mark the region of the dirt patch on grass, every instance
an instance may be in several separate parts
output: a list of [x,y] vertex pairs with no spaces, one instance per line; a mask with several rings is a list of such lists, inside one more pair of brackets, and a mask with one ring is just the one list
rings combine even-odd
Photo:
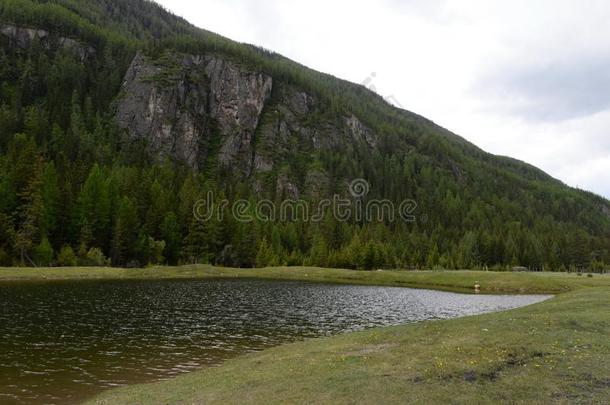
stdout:
[[518,367],[527,365],[531,361],[542,358],[550,354],[536,351],[528,354],[523,354],[509,353],[506,359],[491,370],[487,372],[478,374],[472,371],[467,371],[464,375],[464,380],[468,382],[474,382],[480,379],[489,382],[493,382],[500,378],[503,372]]

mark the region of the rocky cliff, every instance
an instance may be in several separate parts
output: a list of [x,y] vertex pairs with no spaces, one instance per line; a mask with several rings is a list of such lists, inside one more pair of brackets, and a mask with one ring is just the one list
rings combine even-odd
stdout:
[[[275,172],[278,191],[294,197],[300,194],[294,179],[282,172],[283,166],[290,166],[292,156],[339,146],[346,149],[361,147],[372,149],[376,144],[376,135],[353,115],[324,119],[324,106],[314,97],[292,86],[276,81],[264,73],[252,71],[228,60],[210,55],[197,56],[193,55],[165,54],[154,59],[139,53],[134,59],[126,75],[116,109],[116,121],[119,127],[127,131],[132,138],[145,140],[153,155],[183,161],[194,168],[201,169],[210,159],[242,177],[252,177],[262,173]],[[320,184],[324,173],[308,168],[305,182]]]
[[85,61],[89,56],[96,52],[93,47],[85,45],[74,39],[53,34],[45,30],[18,26],[9,24],[2,24],[0,27],[0,34],[9,38],[15,46],[25,49],[31,46],[34,42],[39,44],[48,49],[60,49],[58,48],[68,49],[76,53],[81,61]]

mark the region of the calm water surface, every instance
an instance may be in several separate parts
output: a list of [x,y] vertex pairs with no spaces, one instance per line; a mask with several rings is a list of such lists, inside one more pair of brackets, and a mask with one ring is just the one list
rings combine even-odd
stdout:
[[94,281],[0,284],[0,404],[77,403],[108,388],[130,384],[164,379],[205,366],[218,364],[228,358],[287,342],[380,326],[454,317],[509,309],[542,301],[549,296],[500,296],[468,295],[402,288],[330,285],[295,282],[240,280],[163,280],[159,281]]

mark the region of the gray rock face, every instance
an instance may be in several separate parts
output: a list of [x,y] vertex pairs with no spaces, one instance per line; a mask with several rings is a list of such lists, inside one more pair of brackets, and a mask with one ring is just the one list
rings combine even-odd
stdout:
[[207,90],[203,83],[194,82],[183,72],[176,73],[175,77],[169,77],[165,83],[161,79],[166,67],[153,65],[142,55],[138,53],[126,74],[123,86],[123,95],[118,105],[116,120],[120,127],[126,129],[132,137],[146,140],[152,151],[157,154],[186,162],[193,167],[197,167],[200,148],[200,139],[203,135],[207,122]]
[[224,164],[229,164],[241,156],[252,158],[254,133],[258,125],[264,106],[271,93],[273,81],[271,77],[261,74],[244,71],[232,64],[220,59],[211,59],[206,64],[205,69],[210,81],[210,114],[217,121],[219,129],[224,138],[219,156],[220,162]]
[[[144,139],[153,153],[163,157],[184,161],[194,168],[200,168],[206,160],[212,158],[225,168],[243,178],[254,178],[255,188],[262,189],[255,177],[269,173],[274,174],[275,192],[295,197],[304,194],[302,188],[318,193],[321,184],[325,184],[325,175],[313,161],[299,162],[299,168],[294,167],[298,156],[314,155],[319,151],[339,146],[348,151],[352,148],[374,148],[377,141],[375,134],[353,115],[337,119],[324,114],[324,105],[312,95],[285,83],[276,82],[268,75],[250,70],[230,61],[213,56],[167,55],[153,61],[139,53],[133,61],[125,77],[121,96],[117,104],[116,123],[135,139]],[[304,171],[298,180],[294,171]]]
[[286,174],[281,174],[278,178],[276,184],[276,191],[278,195],[285,199],[298,200],[300,197],[300,193],[298,187],[293,183],[289,179]]
[[116,121],[120,127],[127,130],[132,137],[146,139],[153,152],[186,162],[195,168],[212,153],[212,145],[219,137],[220,147],[218,154],[220,163],[226,166],[235,166],[247,174],[251,172],[252,140],[263,108],[272,88],[272,80],[269,76],[244,70],[226,61],[211,57],[173,56],[161,63],[155,63],[138,53],[127,72],[123,86],[122,97],[119,101],[116,114]]
[[22,27],[11,25],[0,25],[0,33],[5,36],[11,39],[17,47],[25,49],[32,45],[33,42],[38,41],[44,47],[48,49],[59,48],[69,49],[77,54],[81,61],[85,60],[91,55],[95,53],[95,49],[91,46],[87,46],[73,39],[54,35],[45,30]]
[[[339,118],[325,115],[323,106],[316,98],[291,86],[278,84],[276,90],[275,101],[267,106],[259,128],[257,132],[257,147],[255,153],[255,167],[257,172],[266,172],[278,168],[278,164],[282,164],[290,160],[308,153],[313,155],[326,150],[340,149],[348,153],[360,148],[372,149],[376,146],[377,138],[373,132],[354,116]],[[320,179],[323,175],[313,163],[305,175],[304,184],[312,183],[309,179]]]
[[377,137],[365,126],[364,126],[356,116],[353,115],[349,117],[346,117],[345,121],[351,135],[353,139],[357,142],[363,139],[365,140],[369,147],[374,148],[377,143]]

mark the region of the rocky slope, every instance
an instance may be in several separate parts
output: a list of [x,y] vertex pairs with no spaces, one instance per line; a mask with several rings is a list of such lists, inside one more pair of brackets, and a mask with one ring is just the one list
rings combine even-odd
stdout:
[[61,48],[73,51],[83,63],[91,55],[95,53],[95,49],[92,46],[86,45],[77,40],[61,36],[42,29],[23,27],[10,24],[0,24],[0,34],[10,39],[14,45],[22,49],[27,49],[34,43],[39,44],[48,49],[55,48],[53,49]]
[[[315,97],[292,86],[275,81],[268,75],[250,70],[226,59],[208,55],[165,54],[155,60],[138,52],[126,74],[116,111],[116,121],[119,127],[127,131],[132,138],[145,140],[153,155],[183,161],[198,170],[210,159],[217,159],[218,163],[246,177],[278,169],[294,154],[332,148],[337,146],[374,148],[377,141],[375,134],[354,115],[323,121],[318,120],[323,107]],[[289,195],[298,196],[299,190],[285,181],[278,181],[280,191],[285,188]]]

